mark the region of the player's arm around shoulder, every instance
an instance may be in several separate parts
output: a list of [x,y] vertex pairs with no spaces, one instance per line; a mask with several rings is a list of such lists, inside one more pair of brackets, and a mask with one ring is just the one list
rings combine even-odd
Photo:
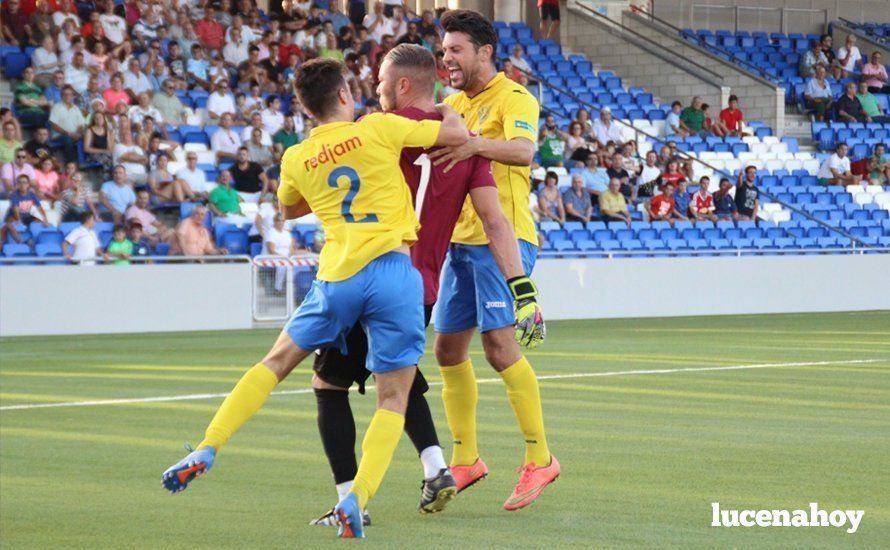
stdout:
[[447,103],[437,104],[436,108],[443,117],[434,146],[443,146],[456,147],[465,144],[469,138],[469,132],[461,116]]

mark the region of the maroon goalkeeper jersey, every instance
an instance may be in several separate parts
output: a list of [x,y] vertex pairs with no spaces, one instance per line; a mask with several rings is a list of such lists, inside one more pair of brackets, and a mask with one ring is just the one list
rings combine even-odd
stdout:
[[[444,165],[434,166],[423,148],[404,148],[401,155],[400,166],[414,198],[415,207],[421,226],[417,241],[411,248],[412,263],[422,274],[424,285],[424,305],[435,303],[438,292],[440,273],[454,229],[464,203],[471,189],[486,186],[496,187],[491,171],[490,160],[475,156],[457,163],[447,174],[443,172]],[[405,108],[394,113],[413,120],[442,120],[438,112],[428,113],[416,108]]]

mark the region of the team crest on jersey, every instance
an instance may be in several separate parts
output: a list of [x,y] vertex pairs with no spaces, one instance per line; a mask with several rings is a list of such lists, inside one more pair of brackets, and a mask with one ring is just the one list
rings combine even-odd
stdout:
[[477,125],[481,128],[482,124],[483,124],[490,113],[491,107],[489,106],[484,106],[479,108],[477,116]]

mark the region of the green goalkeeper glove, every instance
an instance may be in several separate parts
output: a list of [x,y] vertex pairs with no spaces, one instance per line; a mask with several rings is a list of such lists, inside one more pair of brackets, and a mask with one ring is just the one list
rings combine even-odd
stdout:
[[535,348],[544,341],[546,334],[546,328],[541,309],[534,299],[538,292],[536,287],[530,278],[524,276],[513,278],[507,281],[514,299],[514,310],[517,321],[515,327],[515,338],[518,343],[528,348]]

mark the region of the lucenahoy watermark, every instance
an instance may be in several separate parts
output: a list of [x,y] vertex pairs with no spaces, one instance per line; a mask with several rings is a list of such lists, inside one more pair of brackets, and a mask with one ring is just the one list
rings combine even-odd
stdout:
[[846,533],[855,533],[864,514],[864,510],[838,510],[828,511],[819,509],[818,503],[813,502],[809,503],[809,510],[739,510],[721,509],[719,502],[712,502],[712,527],[825,527],[831,526],[838,528],[848,526]]

